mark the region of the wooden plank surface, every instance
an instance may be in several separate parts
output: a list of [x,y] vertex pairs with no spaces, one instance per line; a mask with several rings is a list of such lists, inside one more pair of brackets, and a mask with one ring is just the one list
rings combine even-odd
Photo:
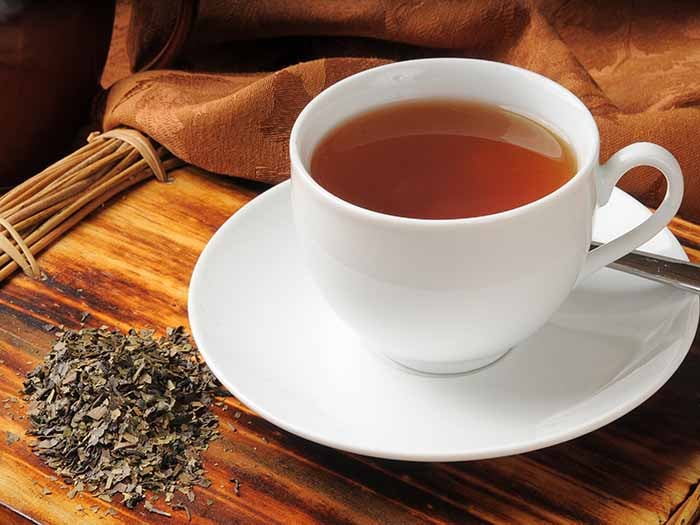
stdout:
[[[594,433],[542,451],[501,459],[448,464],[428,464],[378,460],[332,450],[280,431],[230,397],[216,412],[221,421],[221,438],[205,453],[205,464],[213,483],[208,489],[196,489],[197,500],[189,506],[194,524],[224,523],[594,523],[633,524],[688,523],[697,517],[700,473],[700,344],[696,343],[680,369],[663,389],[634,412]],[[187,522],[185,511],[174,510],[172,519],[147,513],[142,507],[132,510],[84,495],[68,500],[62,483],[28,449],[26,406],[19,393],[25,373],[34,367],[48,350],[53,337],[41,328],[45,322],[78,327],[82,311],[89,312],[88,326],[105,324],[121,328],[150,326],[161,332],[168,326],[187,324],[186,298],[190,273],[202,248],[221,223],[264,188],[183,169],[175,174],[175,182],[165,185],[152,181],[137,188],[95,214],[40,257],[48,278],[41,282],[18,275],[0,289],[0,523],[156,523]],[[20,441],[8,445],[6,431],[21,435]],[[234,495],[232,477],[241,480],[240,496]],[[237,410],[243,414],[238,421],[232,417]],[[104,515],[112,507],[117,515]]]

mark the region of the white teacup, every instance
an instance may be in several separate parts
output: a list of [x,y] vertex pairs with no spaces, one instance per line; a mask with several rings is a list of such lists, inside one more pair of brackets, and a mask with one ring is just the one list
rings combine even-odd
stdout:
[[[290,137],[292,200],[295,224],[313,277],[334,311],[372,346],[399,363],[416,370],[434,373],[454,373],[472,370],[490,364],[546,323],[570,293],[576,282],[643,244],[666,226],[678,209],[683,195],[683,180],[679,164],[667,150],[655,144],[639,143],[624,147],[602,166],[598,164],[600,136],[592,115],[580,100],[562,86],[536,73],[500,63],[469,59],[441,58],[400,62],[365,71],[338,82],[313,99],[299,115]],[[328,132],[351,117],[391,102],[435,98],[465,99],[499,106],[540,122],[567,141],[575,153],[579,172],[555,192],[521,207],[486,216],[464,219],[426,220],[393,216],[371,211],[342,200],[321,187],[308,173],[313,149]],[[641,164],[656,167],[666,177],[668,190],[662,205],[646,222],[618,238],[589,253],[594,211],[606,203],[615,184],[625,172]]]

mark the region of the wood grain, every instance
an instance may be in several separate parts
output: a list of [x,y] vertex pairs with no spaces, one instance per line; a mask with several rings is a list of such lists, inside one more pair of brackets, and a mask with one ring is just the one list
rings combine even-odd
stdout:
[[691,260],[696,261],[700,260],[700,227],[691,222],[678,217],[675,217],[669,226],[669,228],[684,246]]
[[693,523],[697,523],[700,518],[700,483],[695,485],[695,487],[690,494],[672,515],[668,521],[667,525],[684,525]]
[[30,525],[38,523],[16,509],[10,507],[0,503],[0,522],[4,525]]
[[[691,519],[698,514],[697,485],[700,478],[700,346],[697,341],[683,365],[668,383],[643,406],[601,430],[561,445],[527,454],[493,460],[447,464],[428,464],[378,460],[332,450],[281,431],[229,397],[216,411],[221,419],[221,438],[206,452],[205,465],[214,484],[207,489],[198,489],[195,503],[187,503],[193,523],[398,524],[427,523],[567,523],[654,524]],[[77,327],[82,311],[90,312],[89,325],[109,324],[121,328],[150,326],[162,332],[168,326],[187,324],[186,299],[190,273],[204,244],[225,220],[265,187],[216,177],[188,168],[176,172],[173,184],[147,182],[96,213],[40,257],[48,278],[39,282],[17,275],[0,290],[0,523],[29,523],[19,512],[40,523],[186,523],[186,512],[162,508],[173,513],[172,519],[150,514],[141,507],[131,510],[84,495],[67,499],[65,486],[28,449],[26,405],[19,394],[24,374],[36,365],[49,348],[52,337],[41,328],[45,322]],[[19,442],[7,444],[6,431],[22,436]],[[234,494],[232,478],[241,480],[240,497]],[[116,515],[104,515],[111,508]]]

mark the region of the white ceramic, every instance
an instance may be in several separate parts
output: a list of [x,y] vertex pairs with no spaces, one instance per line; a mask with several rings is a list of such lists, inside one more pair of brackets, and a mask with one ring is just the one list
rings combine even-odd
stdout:
[[[595,122],[583,103],[563,87],[546,78],[520,68],[489,61],[447,58],[407,61],[371,69],[338,82],[313,99],[300,114],[291,132],[290,145],[294,220],[315,281],[334,310],[371,345],[408,368],[435,373],[452,373],[475,369],[492,362],[543,325],[567,297],[579,277],[586,276],[632,250],[658,233],[677,212],[683,193],[683,179],[677,162],[667,150],[649,143],[637,143],[620,150],[604,166],[598,166],[599,138]],[[423,220],[390,216],[351,205],[320,187],[307,172],[313,150],[326,133],[351,116],[388,103],[421,98],[461,98],[497,105],[539,121],[567,140],[573,148],[580,170],[569,182],[548,196],[513,210],[482,217],[454,220]],[[632,166],[653,165],[666,176],[669,189],[665,200],[654,215],[640,227],[588,255],[593,215],[597,206],[604,205],[618,179]]]
[[[373,456],[412,460],[437,461],[477,459],[519,453],[562,442],[598,428],[630,411],[661,387],[681,363],[693,339],[698,320],[698,297],[605,268],[579,284],[548,324],[496,363],[479,371],[458,376],[428,376],[411,373],[364,347],[362,342],[328,306],[314,284],[303,259],[292,218],[289,183],[284,183],[255,199],[228,220],[205,247],[191,279],[189,301],[190,324],[200,351],[222,384],[251,409],[283,429],[325,445]],[[607,242],[650,215],[641,204],[617,189],[608,205],[597,212],[594,239]],[[684,252],[666,229],[642,249],[684,259]]]

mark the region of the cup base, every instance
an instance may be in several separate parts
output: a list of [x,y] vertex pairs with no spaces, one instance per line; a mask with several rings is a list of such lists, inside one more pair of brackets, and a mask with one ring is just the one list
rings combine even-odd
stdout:
[[437,362],[413,360],[398,360],[389,356],[385,356],[391,361],[407,371],[423,375],[436,376],[448,376],[461,375],[479,371],[498,361],[509,353],[513,348],[509,348],[504,352],[495,354],[477,359],[452,362]]

